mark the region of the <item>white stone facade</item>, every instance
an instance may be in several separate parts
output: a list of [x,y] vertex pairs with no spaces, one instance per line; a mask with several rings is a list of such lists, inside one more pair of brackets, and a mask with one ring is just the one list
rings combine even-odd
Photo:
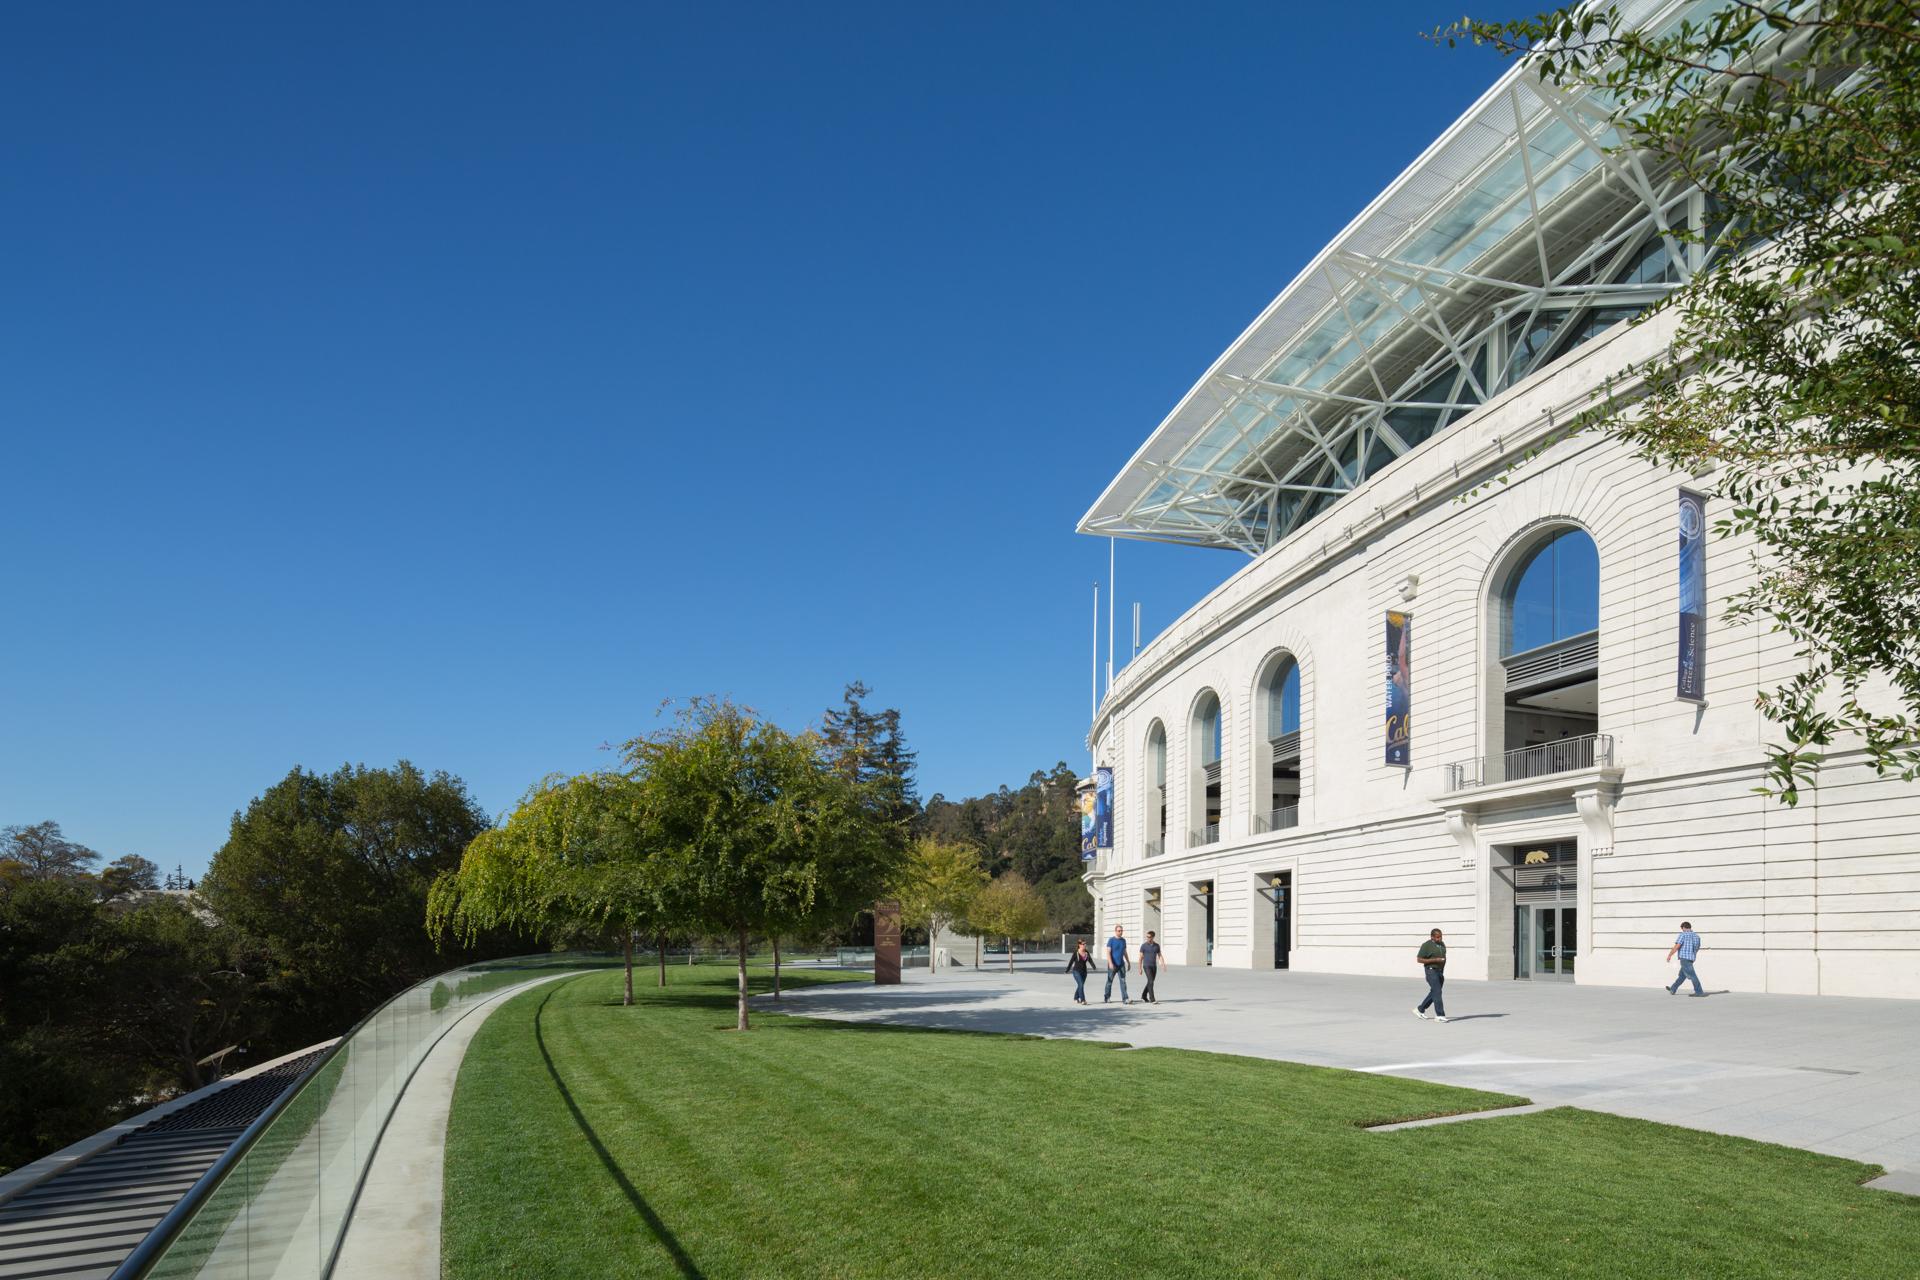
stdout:
[[[1654,986],[1674,976],[1664,956],[1682,918],[1706,938],[1698,969],[1710,989],[1920,998],[1920,784],[1879,778],[1856,756],[1838,753],[1795,809],[1757,792],[1770,730],[1753,699],[1796,667],[1790,642],[1757,626],[1734,627],[1718,611],[1750,573],[1748,547],[1709,537],[1705,703],[1675,698],[1677,490],[1707,483],[1652,467],[1597,433],[1562,439],[1527,457],[1603,383],[1666,348],[1667,321],[1617,327],[1504,393],[1381,472],[1200,601],[1119,674],[1092,727],[1097,762],[1116,768],[1115,846],[1088,875],[1101,930],[1158,928],[1169,963],[1208,963],[1195,884],[1213,885],[1213,964],[1271,968],[1274,914],[1261,889],[1275,872],[1290,873],[1291,969],[1419,977],[1411,955],[1431,927],[1446,929],[1454,977],[1514,979],[1514,904],[1501,876],[1520,849],[1569,840],[1577,846],[1576,982]],[[1613,762],[1507,784],[1450,790],[1447,766],[1500,750],[1487,682],[1496,676],[1493,585],[1529,531],[1560,523],[1586,529],[1600,556],[1598,730],[1613,739]],[[1257,832],[1255,700],[1261,672],[1281,649],[1302,666],[1299,826]],[[1413,616],[1411,768],[1384,764],[1384,616],[1392,608]],[[1221,838],[1197,847],[1191,713],[1207,689],[1219,694],[1224,716]],[[1147,857],[1146,740],[1156,719],[1167,735],[1166,850]]]

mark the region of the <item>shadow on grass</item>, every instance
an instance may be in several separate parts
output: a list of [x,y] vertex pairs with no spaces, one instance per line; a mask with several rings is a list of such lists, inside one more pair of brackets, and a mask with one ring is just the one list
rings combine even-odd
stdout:
[[550,1076],[564,1101],[576,1125],[608,1172],[616,1182],[662,1246],[668,1251],[681,1275],[691,1280],[704,1280],[704,1276],[675,1236],[636,1189],[587,1121],[558,1072],[545,1042],[541,1022],[546,1005],[556,988],[549,988],[536,1011],[534,1026],[537,1043]]

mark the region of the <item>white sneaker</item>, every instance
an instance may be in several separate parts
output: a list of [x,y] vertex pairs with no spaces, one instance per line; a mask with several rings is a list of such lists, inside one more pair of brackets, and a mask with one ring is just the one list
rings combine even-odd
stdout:
[[1436,1021],[1442,1023],[1448,1022],[1450,1020],[1444,1015],[1436,1015],[1434,1019]]
[[1430,1015],[1417,1008],[1412,1011],[1415,1017],[1424,1020],[1430,1020]]

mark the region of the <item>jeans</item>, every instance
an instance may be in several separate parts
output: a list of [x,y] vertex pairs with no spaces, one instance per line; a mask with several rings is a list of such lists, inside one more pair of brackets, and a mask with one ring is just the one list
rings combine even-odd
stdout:
[[1682,958],[1678,960],[1679,968],[1679,974],[1674,983],[1667,988],[1671,992],[1676,992],[1683,982],[1691,982],[1694,995],[1704,995],[1704,991],[1693,966],[1693,960]]
[[1143,1001],[1155,1002],[1156,998],[1154,991],[1154,985],[1157,974],[1157,966],[1147,965],[1142,967],[1145,977],[1145,983],[1142,997]]
[[1424,1012],[1430,1005],[1439,1017],[1446,1017],[1442,993],[1444,981],[1444,972],[1441,966],[1430,965],[1425,967],[1428,987],[1428,994],[1418,1007],[1419,1011]]
[[1073,972],[1075,987],[1075,1001],[1084,1002],[1085,995],[1084,988],[1086,975],[1082,972]]
[[1110,968],[1108,972],[1104,999],[1110,999],[1115,978],[1118,977],[1123,1002],[1128,1000],[1126,969],[1124,965],[1116,968]]

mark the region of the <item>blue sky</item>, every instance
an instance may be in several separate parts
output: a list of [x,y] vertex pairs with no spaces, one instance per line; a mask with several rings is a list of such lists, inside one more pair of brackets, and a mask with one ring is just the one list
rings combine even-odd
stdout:
[[[0,591],[0,824],[56,818],[76,840],[197,871],[223,839],[231,814],[292,767],[402,759],[460,774],[493,813],[542,773],[606,764],[597,746],[647,730],[666,696],[724,692],[798,728],[859,676],[902,712],[926,793],[972,794],[1084,754],[1091,584],[1106,570],[1106,543],[1073,534],[1078,517],[1177,398],[1295,272],[1499,73],[1495,59],[1418,38],[1460,10],[1449,1],[1358,6],[699,5],[17,6],[0,18],[6,268],[0,315]],[[1228,553],[1121,544],[1120,602],[1139,600],[1151,635],[1244,561]]]

